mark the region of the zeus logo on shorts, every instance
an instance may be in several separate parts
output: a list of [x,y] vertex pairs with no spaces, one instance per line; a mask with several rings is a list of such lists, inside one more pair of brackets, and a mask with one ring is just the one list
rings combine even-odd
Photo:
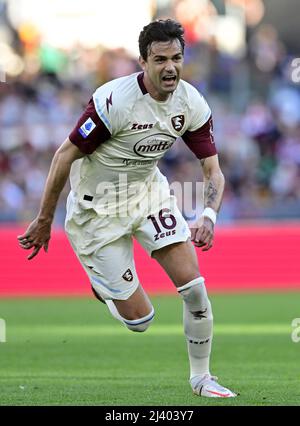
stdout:
[[158,240],[169,236],[174,235],[176,234],[176,230],[171,230],[173,231],[168,231],[164,233],[159,234],[155,234],[154,237],[154,241],[158,241]]
[[81,134],[83,138],[87,138],[88,136],[96,126],[96,125],[91,118],[88,118],[85,122],[78,130],[80,134]]

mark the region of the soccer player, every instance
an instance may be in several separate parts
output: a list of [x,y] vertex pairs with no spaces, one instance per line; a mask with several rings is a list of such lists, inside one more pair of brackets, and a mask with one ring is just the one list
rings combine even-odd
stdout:
[[[203,96],[192,86],[181,79],[185,41],[183,28],[178,22],[168,19],[155,21],[144,27],[139,36],[139,43],[141,72],[113,80],[103,85],[96,90],[74,129],[54,155],[46,183],[39,212],[24,234],[18,237],[20,246],[27,250],[34,248],[27,259],[33,259],[42,247],[47,251],[50,238],[51,226],[59,196],[69,176],[71,181],[71,191],[68,198],[65,228],[71,244],[91,283],[94,295],[106,304],[112,315],[132,331],[143,332],[148,328],[154,318],[154,308],[139,282],[134,264],[132,238],[136,238],[149,254],[159,262],[173,282],[183,300],[183,317],[190,367],[190,383],[194,394],[209,397],[235,397],[235,393],[220,385],[210,373],[209,364],[213,332],[213,317],[203,278],[200,274],[194,245],[208,251],[212,246],[216,219],[221,203],[224,187],[224,178],[220,168],[215,144],[213,139],[211,111]],[[204,212],[190,231],[177,206],[166,179],[157,168],[157,162],[172,146],[180,136],[196,156],[202,166],[204,178]]]

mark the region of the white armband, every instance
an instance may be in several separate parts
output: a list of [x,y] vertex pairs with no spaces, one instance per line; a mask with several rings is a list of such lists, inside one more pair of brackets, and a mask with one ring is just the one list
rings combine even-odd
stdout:
[[213,223],[215,225],[217,217],[217,213],[211,208],[210,207],[206,207],[202,213],[202,217],[204,216],[209,218]]

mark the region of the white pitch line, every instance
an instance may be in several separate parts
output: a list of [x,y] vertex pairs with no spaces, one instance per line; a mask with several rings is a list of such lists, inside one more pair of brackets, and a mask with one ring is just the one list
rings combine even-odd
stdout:
[[[9,327],[10,334],[27,335],[45,334],[45,337],[51,335],[94,336],[104,335],[111,336],[127,334],[128,330],[123,326],[116,323],[115,325],[109,325],[105,326],[101,325],[90,325],[86,326],[80,325],[64,325],[50,326],[46,325],[42,326],[35,325],[26,326],[22,325],[18,326],[14,325]],[[290,324],[218,324],[214,326],[214,334],[219,335],[268,335],[291,334],[291,329]],[[159,325],[157,324],[148,329],[146,335],[183,335],[183,326],[178,324],[166,325]]]

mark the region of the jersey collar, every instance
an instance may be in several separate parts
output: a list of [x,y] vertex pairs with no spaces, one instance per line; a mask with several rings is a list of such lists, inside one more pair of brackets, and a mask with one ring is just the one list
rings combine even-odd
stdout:
[[137,79],[141,92],[142,90],[143,95],[147,94],[148,92],[144,84],[143,80],[144,74],[144,72],[142,72],[138,74]]

